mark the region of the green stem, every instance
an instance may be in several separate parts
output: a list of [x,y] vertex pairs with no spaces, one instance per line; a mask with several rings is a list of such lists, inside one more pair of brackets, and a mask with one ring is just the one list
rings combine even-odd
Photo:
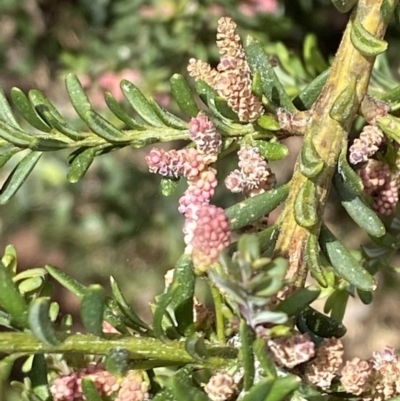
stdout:
[[219,369],[231,365],[235,360],[237,356],[237,351],[231,348],[225,348],[208,343],[209,358],[200,362],[189,355],[185,350],[185,344],[182,342],[174,342],[164,343],[153,338],[131,337],[116,337],[105,339],[101,339],[92,335],[80,334],[73,334],[67,337],[61,344],[53,346],[45,345],[30,333],[8,332],[0,333],[0,353],[4,353],[11,354],[15,352],[22,353],[34,353],[32,354],[45,353],[55,354],[64,353],[81,353],[97,355],[107,355],[110,349],[118,347],[124,348],[129,351],[131,360],[150,360],[164,362],[167,364],[192,364],[213,369]]
[[224,316],[222,309],[223,305],[221,295],[218,289],[209,281],[209,284],[214,303],[215,312],[216,320],[216,331],[218,340],[221,345],[225,345],[226,341],[225,333]]

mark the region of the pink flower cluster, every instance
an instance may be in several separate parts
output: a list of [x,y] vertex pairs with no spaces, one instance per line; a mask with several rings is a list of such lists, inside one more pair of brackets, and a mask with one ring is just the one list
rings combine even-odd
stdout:
[[398,172],[392,173],[389,166],[386,162],[374,160],[369,160],[367,164],[358,171],[363,183],[365,192],[372,197],[374,210],[383,215],[391,215],[395,211],[399,198],[399,193],[400,181]]
[[355,139],[352,145],[349,149],[349,159],[352,164],[356,164],[368,161],[369,158],[377,152],[380,146],[384,140],[384,136],[382,132],[378,127],[371,125],[366,125],[358,138]]
[[228,189],[234,193],[243,192],[250,197],[266,191],[274,187],[276,183],[275,175],[274,175],[269,167],[267,161],[262,156],[258,148],[246,146],[242,146],[238,152],[240,169],[237,169],[231,172],[225,180],[225,184]]
[[190,121],[189,128],[190,137],[197,147],[166,151],[160,149],[152,149],[146,157],[146,161],[149,167],[149,171],[170,177],[185,177],[188,181],[188,187],[179,201],[179,212],[185,216],[185,222],[183,230],[186,247],[186,253],[191,254],[196,268],[203,269],[218,259],[220,252],[230,244],[230,232],[228,220],[223,209],[210,204],[210,200],[214,194],[217,183],[216,170],[209,166],[217,160],[222,147],[222,138],[211,121],[205,116],[201,114]]

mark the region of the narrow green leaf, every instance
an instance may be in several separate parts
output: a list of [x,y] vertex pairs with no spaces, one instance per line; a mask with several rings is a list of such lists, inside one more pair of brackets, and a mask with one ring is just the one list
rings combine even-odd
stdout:
[[339,321],[331,317],[325,315],[321,313],[310,307],[308,307],[301,312],[297,317],[297,326],[302,333],[307,332],[303,329],[304,325],[298,324],[302,321],[305,325],[306,328],[316,335],[323,338],[327,338],[334,337],[339,338],[343,336],[347,331],[344,325]]
[[85,114],[85,120],[88,126],[95,134],[109,142],[114,143],[127,143],[130,139],[124,133],[93,110],[88,110]]
[[118,377],[124,377],[129,369],[130,362],[129,359],[130,355],[129,351],[125,348],[121,347],[117,347],[109,350],[105,360],[105,367],[107,371]]
[[0,168],[2,168],[11,158],[14,155],[20,151],[22,150],[17,148],[12,148],[8,150],[6,150],[0,154]]
[[60,269],[56,267],[50,265],[46,265],[45,268],[52,277],[64,287],[71,292],[76,295],[81,299],[85,293],[86,287],[68,275]]
[[294,105],[301,111],[310,109],[317,99],[326,83],[330,73],[330,69],[329,68],[323,72],[319,75],[309,84],[301,91],[293,101]]
[[104,95],[106,104],[112,113],[119,119],[123,122],[130,128],[136,130],[142,130],[146,128],[144,125],[139,123],[127,113],[114,97],[113,97],[111,93],[107,92]]
[[171,92],[173,97],[182,111],[186,114],[191,117],[195,117],[199,114],[200,110],[195,101],[191,90],[187,82],[182,75],[178,74],[174,74],[170,80]]
[[371,304],[373,300],[373,296],[372,292],[368,291],[365,291],[357,289],[357,292],[359,297],[363,304],[367,305]]
[[198,336],[196,333],[191,336],[185,339],[185,349],[189,355],[196,359],[200,361],[202,361],[208,357],[208,351],[205,345],[204,338]]
[[240,324],[240,336],[242,344],[241,349],[241,354],[243,361],[244,374],[244,378],[243,387],[245,391],[249,391],[252,387],[254,383],[255,372],[254,363],[254,356],[253,347],[254,337],[254,333],[247,323],[243,318]]
[[77,153],[75,150],[73,157],[69,161],[70,165],[67,172],[67,178],[69,182],[74,183],[80,181],[86,173],[95,158],[97,149],[95,148],[80,148]]
[[380,10],[382,18],[385,24],[389,24],[393,16],[396,6],[397,2],[393,0],[384,0],[381,5]]
[[31,152],[25,156],[13,170],[8,177],[2,187],[0,191],[0,204],[4,204],[8,202],[16,193],[28,177],[31,172],[39,160],[43,153],[37,152]]
[[105,302],[105,292],[103,288],[99,285],[95,284],[96,285],[91,285],[86,289],[82,299],[81,310],[80,310],[82,322],[85,327],[89,333],[99,337],[103,337],[103,328],[102,328],[104,316]]
[[357,2],[357,0],[331,0],[336,9],[342,13],[346,13],[350,11],[354,6]]
[[14,329],[12,322],[12,318],[11,318],[10,314],[7,313],[0,310],[0,326],[2,326],[10,329]]
[[265,339],[261,338],[257,338],[253,344],[253,349],[256,356],[260,364],[264,371],[264,375],[269,379],[277,379],[277,372],[276,367],[272,359],[267,346]]
[[273,69],[261,43],[257,40],[248,35],[245,46],[245,53],[247,61],[253,74],[257,71],[260,73],[263,86],[263,92],[266,97],[276,108],[281,107],[285,108],[288,112],[296,112],[297,110],[287,94],[282,84],[277,77]]
[[343,185],[356,195],[362,195],[364,192],[364,187],[361,179],[359,175],[352,169],[347,160],[346,153],[347,155],[347,146],[344,146],[339,156],[338,162],[337,169],[338,174],[340,175],[343,182]]
[[29,148],[33,151],[41,151],[39,152],[48,151],[55,151],[59,150],[64,149],[68,146],[68,143],[66,142],[51,138],[52,137],[35,137],[35,140],[30,143]]
[[281,401],[283,400],[301,386],[301,379],[297,376],[290,374],[284,377],[280,377],[273,382],[272,387],[270,391],[264,401]]
[[82,380],[82,390],[86,400],[89,401],[103,401],[103,400],[98,391],[93,381],[88,377],[83,377]]
[[132,83],[126,80],[122,80],[120,86],[121,84],[121,89],[125,97],[133,108],[146,123],[152,126],[156,127],[161,128],[165,126],[162,121],[157,115],[153,109],[148,101],[139,89]]
[[307,268],[311,275],[318,283],[321,287],[326,288],[328,285],[328,283],[323,270],[323,265],[322,261],[320,257],[320,251],[317,237],[314,234],[310,233],[306,246],[304,258]]
[[347,86],[339,95],[335,100],[329,112],[330,117],[338,122],[342,122],[349,118],[354,109],[356,102],[356,89],[357,81],[355,78],[351,78]]
[[377,38],[368,32],[363,26],[361,21],[359,17],[354,20],[350,35],[351,42],[354,46],[362,55],[367,56],[376,56],[381,53],[382,53],[387,49],[388,43],[385,41]]
[[188,123],[177,117],[173,114],[163,108],[152,98],[151,99],[150,97],[149,102],[155,112],[165,125],[173,128],[183,130],[187,130],[189,127]]
[[18,109],[28,123],[40,131],[46,132],[50,132],[51,128],[43,122],[43,121],[37,114],[35,110],[27,97],[21,89],[13,87],[11,91],[11,97],[14,104]]
[[262,156],[269,161],[274,161],[281,160],[287,157],[289,153],[289,150],[286,145],[278,142],[263,141],[259,140],[255,140],[251,143],[259,149]]
[[17,146],[25,148],[30,146],[35,140],[34,137],[27,134],[23,131],[15,127],[4,122],[0,121],[0,137],[8,142]]
[[315,286],[310,286],[306,288],[300,288],[295,291],[292,295],[284,300],[278,304],[274,311],[281,311],[285,313],[289,316],[293,316],[299,313],[314,301],[317,299],[321,291],[319,287]]
[[81,119],[86,122],[86,113],[93,108],[92,107],[90,102],[77,76],[71,73],[72,74],[68,74],[65,80],[66,88],[70,98],[72,104],[75,110]]
[[345,290],[335,290],[328,298],[325,305],[324,312],[329,313],[332,318],[338,321],[343,321],[344,315],[346,310],[347,304],[349,297],[349,293]]
[[265,401],[267,396],[271,392],[272,386],[275,380],[270,378],[266,378],[268,379],[263,379],[252,387],[244,396],[241,401]]
[[71,139],[77,141],[84,139],[89,135],[79,132],[68,126],[68,125],[62,118],[58,118],[56,112],[58,113],[56,109],[55,112],[53,109],[47,106],[47,104],[38,104],[35,108],[38,113],[47,124],[54,129]]
[[295,201],[294,209],[294,213],[296,221],[300,226],[308,228],[313,226],[317,223],[319,218],[318,213],[317,206],[318,208],[317,190],[316,186],[312,180],[307,179],[301,188],[299,192]]
[[50,303],[48,298],[40,297],[32,300],[29,309],[29,325],[31,330],[36,337],[46,345],[58,345],[60,341],[53,327],[53,325],[49,317],[49,313]]
[[214,100],[215,107],[221,115],[225,118],[229,119],[229,120],[238,122],[239,120],[238,116],[232,109],[228,104],[226,100],[221,97],[217,95]]
[[196,80],[195,84],[196,92],[198,93],[200,98],[203,102],[212,112],[216,117],[224,122],[229,126],[230,120],[237,121],[237,116],[230,116],[231,118],[225,116],[217,107],[217,101],[218,95],[216,91],[209,85],[205,82],[201,80]]
[[331,263],[333,268],[338,275],[357,288],[367,291],[376,290],[376,283],[374,279],[361,265],[351,254],[347,248],[331,233],[327,227],[322,226],[319,240],[321,248],[328,257]]
[[315,75],[321,73],[328,68],[328,65],[319,49],[318,44],[318,40],[316,35],[309,33],[306,37],[303,43],[303,52],[304,64],[306,69],[311,75]]
[[386,230],[384,224],[374,211],[367,205],[361,197],[353,193],[345,184],[340,174],[336,172],[333,179],[334,186],[338,193],[341,199],[341,203],[349,215],[356,224],[370,235],[374,237],[380,237],[386,234]]
[[50,400],[50,393],[48,385],[47,374],[47,365],[45,357],[43,354],[35,354],[33,360],[32,367],[29,374],[29,378],[30,378],[33,391],[41,400]]
[[21,129],[21,128],[15,118],[9,103],[5,95],[3,88],[0,87],[0,120],[14,127],[14,128]]
[[319,175],[324,167],[324,162],[319,155],[315,147],[311,137],[309,136],[304,142],[300,154],[300,161],[299,168],[303,175],[309,178],[313,178]]
[[132,328],[137,331],[141,332],[150,330],[149,326],[144,322],[139,317],[127,302],[114,278],[111,275],[110,280],[110,285],[113,295],[118,306],[121,311],[129,320],[132,324]]
[[282,128],[281,127],[277,119],[274,115],[270,114],[266,114],[257,119],[257,123],[259,126],[265,129],[272,131],[278,131]]
[[11,276],[10,271],[6,268],[2,262],[0,262],[0,306],[7,312],[11,315],[13,321],[17,327],[21,329],[27,326],[27,317],[28,307],[25,300],[20,293],[14,283]]
[[400,119],[389,114],[385,116],[377,118],[377,124],[380,129],[387,135],[400,145]]
[[20,282],[18,286],[19,292],[23,295],[27,293],[33,292],[37,290],[42,286],[43,282],[43,277],[31,277]]
[[261,101],[263,94],[263,85],[260,72],[259,71],[255,71],[253,74],[252,81],[252,85],[251,89],[253,94],[259,98]]
[[177,401],[189,401],[187,400],[196,401],[210,401],[206,394],[199,389],[193,386],[189,381],[179,380],[175,374],[170,381],[170,387],[174,396]]
[[270,190],[262,194],[249,198],[230,207],[225,210],[227,216],[230,221],[232,231],[233,230],[237,230],[260,218],[274,210],[277,206],[285,200],[288,194],[289,188],[289,184],[285,184],[275,189]]

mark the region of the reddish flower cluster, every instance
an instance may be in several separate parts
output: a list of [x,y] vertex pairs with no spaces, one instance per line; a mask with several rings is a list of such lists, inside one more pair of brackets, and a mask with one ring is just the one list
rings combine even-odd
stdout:
[[399,194],[400,181],[398,172],[392,173],[389,166],[386,162],[374,160],[369,160],[367,164],[357,171],[363,182],[365,192],[373,197],[373,206],[374,210],[383,215],[390,215],[395,211],[399,198]]
[[229,17],[221,17],[218,22],[217,45],[222,56],[216,71],[210,65],[202,61],[194,59],[189,60],[188,70],[190,75],[196,78],[204,81],[217,91],[218,94],[227,101],[228,105],[237,113],[240,121],[247,122],[252,122],[262,115],[263,111],[263,107],[261,102],[257,97],[253,95],[251,90],[252,82],[250,69],[245,58],[244,50],[240,42],[240,37],[235,33],[236,25]]
[[113,375],[105,370],[103,364],[98,363],[96,364],[92,363],[86,367],[68,375],[64,375],[56,378],[50,388],[54,401],[81,401],[85,400],[82,388],[82,378],[88,378],[93,381],[99,394],[108,397],[117,395],[115,401],[144,401],[149,399],[148,390],[149,386],[142,373],[138,371],[129,371],[126,377],[121,380],[119,380]]
[[370,125],[366,125],[360,135],[359,138],[355,139],[352,145],[349,149],[349,159],[352,164],[356,164],[368,161],[369,158],[378,151],[379,147],[384,140],[384,136],[382,132],[378,127]]
[[238,153],[240,170],[237,169],[230,173],[225,180],[225,184],[228,189],[233,192],[243,192],[250,197],[266,191],[274,187],[276,183],[275,175],[274,175],[269,167],[267,161],[262,156],[258,148],[254,147],[242,146]]
[[235,392],[237,392],[237,387],[233,377],[229,374],[225,372],[218,372],[212,376],[207,384],[204,389],[210,400],[215,401],[226,401],[230,399]]
[[179,212],[185,216],[185,223],[183,231],[185,235],[186,252],[192,254],[195,266],[202,269],[218,259],[220,251],[230,244],[230,232],[228,220],[223,210],[209,204],[217,185],[216,170],[210,167],[211,163],[215,162],[222,147],[222,138],[215,128],[214,124],[204,114],[191,119],[189,127],[190,137],[197,147],[178,150],[172,150],[167,152],[161,149],[152,149],[146,159],[150,172],[172,177],[178,177],[182,176],[188,178],[188,187],[179,201]]

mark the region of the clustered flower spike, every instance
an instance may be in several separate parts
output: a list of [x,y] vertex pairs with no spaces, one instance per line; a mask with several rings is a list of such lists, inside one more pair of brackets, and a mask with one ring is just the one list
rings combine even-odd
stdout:
[[400,179],[398,172],[391,172],[390,167],[386,162],[374,160],[370,159],[367,164],[357,171],[363,182],[365,193],[372,196],[373,202],[373,209],[383,215],[391,215],[395,211],[399,198]]
[[261,102],[251,91],[252,82],[250,69],[245,58],[244,50],[240,42],[240,37],[235,33],[236,25],[232,19],[227,17],[221,17],[218,22],[217,45],[222,56],[216,70],[212,69],[210,65],[202,61],[190,58],[188,68],[189,74],[197,79],[202,80],[215,89],[219,96],[225,99],[234,112],[238,115],[240,121],[245,122],[252,122],[258,119],[263,113],[263,107]]
[[345,391],[355,395],[361,396],[363,401],[382,401],[387,400],[400,394],[400,367],[398,357],[390,347],[386,347],[383,352],[374,352],[372,358],[366,361],[355,358],[347,362],[343,368],[341,374],[341,382]]
[[149,399],[149,385],[140,371],[129,371],[125,377],[121,380],[117,378],[109,372],[105,370],[104,365],[100,363],[91,363],[86,367],[70,374],[61,376],[55,379],[50,389],[54,401],[81,401],[85,400],[82,388],[82,378],[88,378],[93,381],[98,392],[101,396],[110,397],[116,395],[115,401],[144,401]]
[[150,172],[169,177],[186,177],[188,182],[188,187],[179,201],[179,212],[185,216],[185,222],[183,230],[187,254],[192,254],[192,258],[196,268],[204,269],[208,265],[218,260],[220,252],[230,244],[230,230],[228,220],[223,209],[210,205],[210,201],[217,185],[217,172],[210,165],[216,161],[222,147],[222,137],[217,131],[214,124],[204,115],[200,114],[196,117],[191,119],[189,126],[189,134],[196,147],[167,151],[156,148],[152,149],[146,157]]
[[228,189],[234,193],[243,192],[249,197],[265,192],[272,188],[276,185],[276,179],[274,174],[269,167],[267,162],[260,153],[259,148],[246,145],[242,145],[238,152],[240,169],[236,169],[229,174],[225,180],[225,184]]
[[335,338],[324,339],[324,340],[320,346],[316,349],[316,357],[306,364],[304,378],[307,382],[323,389],[328,389],[331,385],[332,381],[339,371],[339,369],[343,362],[343,356],[344,352],[343,345],[339,339]]
[[218,372],[212,376],[207,384],[204,389],[206,393],[211,401],[226,401],[230,399],[237,391],[237,387],[233,377],[229,374],[225,372]]
[[300,364],[308,361],[315,356],[315,347],[308,334],[296,334],[288,338],[279,338],[268,340],[268,347],[277,366],[284,367],[291,369]]
[[352,145],[349,149],[349,160],[352,164],[356,164],[368,161],[369,158],[377,152],[380,146],[384,140],[384,136],[382,132],[378,127],[371,125],[366,125],[360,134],[359,138],[355,139]]

